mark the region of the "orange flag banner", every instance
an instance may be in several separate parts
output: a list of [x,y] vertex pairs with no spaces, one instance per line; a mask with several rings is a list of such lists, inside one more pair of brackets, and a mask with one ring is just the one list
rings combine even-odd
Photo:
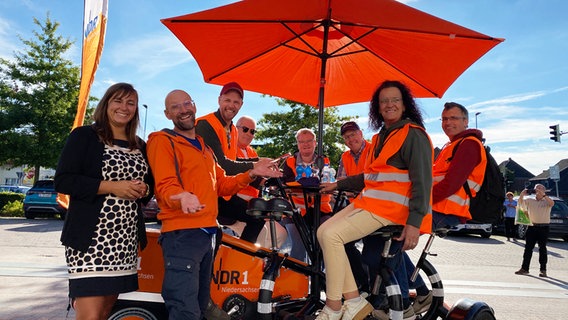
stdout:
[[[100,59],[104,44],[104,38],[106,29],[108,9],[108,0],[85,0],[84,6],[82,59],[81,70],[81,79],[78,106],[72,129],[83,125],[84,119],[89,98],[89,94]],[[57,202],[62,206],[67,209],[69,205],[69,195],[58,193],[57,198]]]
[[81,76],[80,90],[79,95],[77,112],[74,121],[73,128],[83,125],[87,104],[88,106],[89,94],[100,59],[104,44],[104,38],[106,29],[108,9],[108,0],[85,0],[84,8],[83,37]]

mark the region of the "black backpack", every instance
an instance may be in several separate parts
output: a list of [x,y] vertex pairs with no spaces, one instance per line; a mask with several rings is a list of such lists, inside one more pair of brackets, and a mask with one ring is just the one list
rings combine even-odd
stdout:
[[[482,223],[495,223],[501,219],[503,210],[503,204],[505,199],[504,178],[496,161],[490,153],[490,148],[484,145],[487,162],[484,179],[480,188],[475,197],[472,196],[469,186],[465,181],[463,187],[470,199],[470,205],[469,209],[473,222]],[[463,139],[461,139],[453,150],[452,155],[452,159]]]

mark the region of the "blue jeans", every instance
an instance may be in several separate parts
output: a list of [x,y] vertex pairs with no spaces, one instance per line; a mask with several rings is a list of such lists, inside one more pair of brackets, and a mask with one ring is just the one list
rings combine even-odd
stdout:
[[[408,277],[404,259],[401,251],[403,242],[393,240],[390,249],[389,254],[394,254],[394,256],[386,261],[386,265],[393,271],[400,288],[402,297],[406,308],[409,304],[409,288]],[[363,238],[364,244],[362,252],[362,261],[369,266],[369,275],[372,287],[379,270],[383,258],[381,255],[385,242],[384,238],[377,236],[370,236]]]
[[200,229],[184,229],[163,233],[160,237],[159,242],[162,247],[165,271],[162,289],[162,296],[169,314],[169,319],[202,320],[210,298],[210,288],[213,260],[213,247],[215,235],[207,233]]

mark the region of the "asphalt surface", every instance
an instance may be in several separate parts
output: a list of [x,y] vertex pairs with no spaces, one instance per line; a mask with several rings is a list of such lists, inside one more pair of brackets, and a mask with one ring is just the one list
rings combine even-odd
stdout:
[[[558,240],[550,240],[548,247],[549,251],[548,278],[538,278],[538,252],[533,253],[531,274],[527,276],[518,276],[513,273],[520,268],[524,241],[507,241],[503,236],[493,236],[489,239],[482,239],[476,236],[451,237],[436,239],[430,251],[438,255],[429,258],[442,277],[446,302],[451,305],[463,298],[486,302],[494,309],[497,319],[504,320],[529,319],[534,320],[542,319],[557,320],[568,318],[568,243]],[[21,218],[0,218],[0,320],[16,320],[75,319],[72,309],[67,315],[67,276],[63,248],[58,241],[62,226],[62,221],[51,219],[28,220]],[[415,250],[411,255],[415,262],[420,252]],[[425,244],[426,237],[422,237],[420,248]]]

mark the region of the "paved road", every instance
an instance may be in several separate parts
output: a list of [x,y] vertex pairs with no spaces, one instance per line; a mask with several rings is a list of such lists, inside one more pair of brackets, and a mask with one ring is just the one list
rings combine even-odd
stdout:
[[[444,285],[446,300],[450,305],[462,298],[467,298],[486,302],[495,309],[498,320],[537,319],[555,320],[566,319],[568,314],[568,243],[554,240],[549,243],[549,278],[539,278],[535,266],[538,259],[535,252],[530,276],[514,276],[514,271],[518,269],[521,261],[523,242],[507,242],[503,237],[495,236],[489,239],[482,239],[476,236],[463,236],[435,240],[431,251],[438,255],[429,259],[439,271]],[[51,219],[28,220],[15,218],[0,218],[0,320],[52,320],[66,319],[67,295],[67,282],[63,250],[58,240],[62,225],[62,221]],[[412,252],[411,256],[416,260],[420,252]],[[71,311],[68,318],[73,319],[75,314]]]

